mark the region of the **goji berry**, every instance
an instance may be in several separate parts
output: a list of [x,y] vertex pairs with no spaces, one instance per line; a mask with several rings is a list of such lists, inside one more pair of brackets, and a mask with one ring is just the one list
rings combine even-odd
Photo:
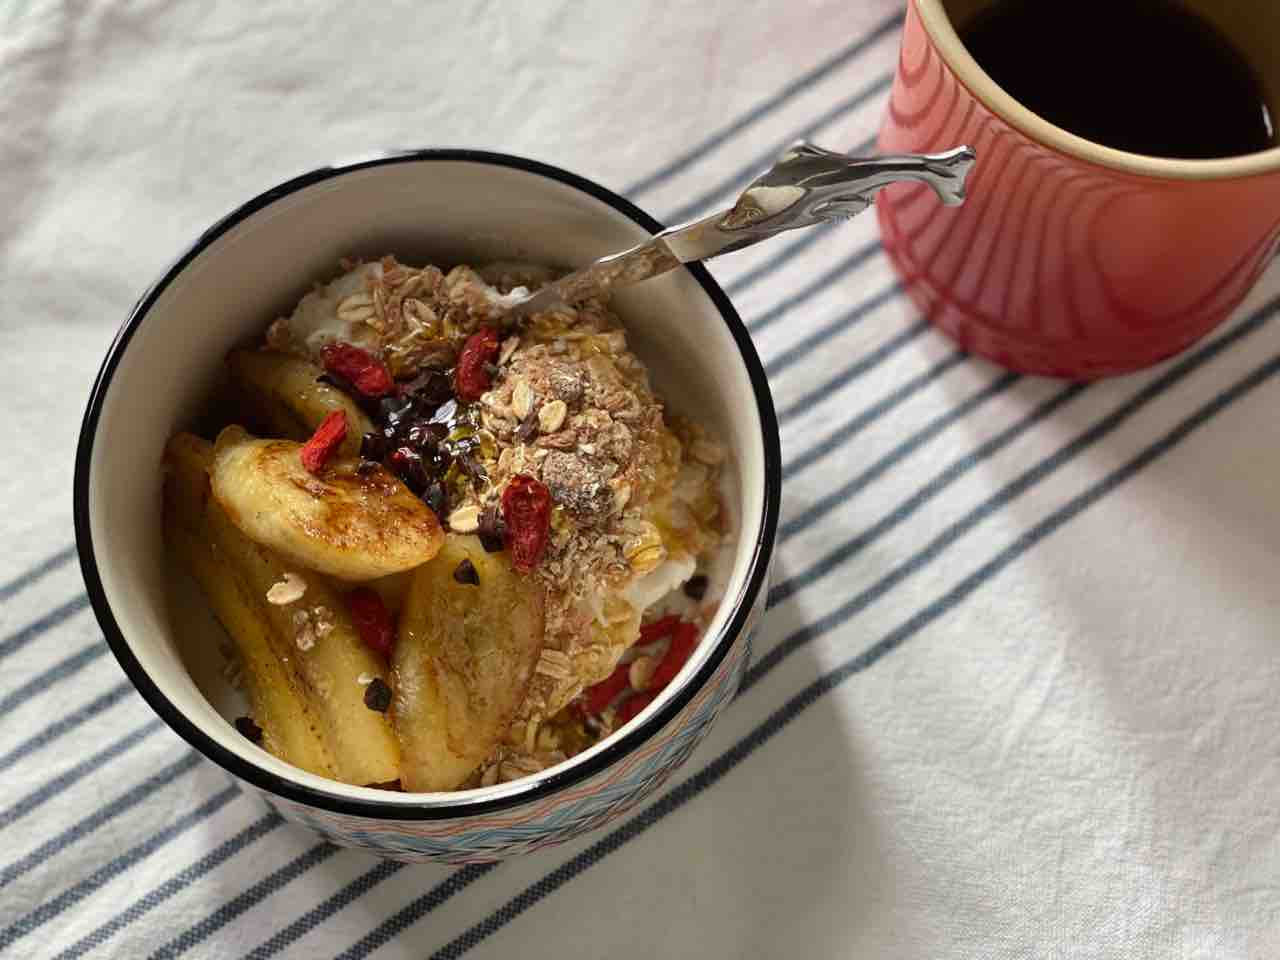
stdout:
[[496,359],[499,351],[499,335],[497,329],[490,327],[482,327],[467,339],[459,356],[455,371],[455,393],[463,401],[476,401],[490,388],[491,377],[486,367]]
[[620,726],[628,722],[641,712],[655,698],[655,693],[650,692],[635,694],[622,703],[617,712],[616,724]]
[[343,410],[336,410],[329,413],[316,429],[311,438],[303,445],[300,454],[302,464],[307,471],[313,474],[317,474],[345,439],[348,427],[346,415]]
[[547,487],[539,481],[526,475],[516,475],[509,482],[502,496],[502,509],[505,526],[505,538],[513,567],[521,573],[529,573],[541,563],[549,536],[551,504],[551,496]]
[[361,394],[368,397],[381,397],[393,393],[396,385],[387,367],[367,351],[348,343],[331,343],[324,346],[321,351],[322,362],[327,370],[345,379]]
[[378,593],[367,587],[360,587],[346,595],[346,601],[348,612],[355,627],[365,645],[384,656],[390,658],[396,639],[396,631],[390,615]]
[[696,647],[699,638],[697,625],[686,622],[680,622],[674,627],[670,646],[667,653],[655,671],[651,679],[649,689],[654,692],[660,691],[675,678]]
[[601,714],[623,690],[627,688],[629,681],[629,664],[619,664],[612,674],[604,680],[586,690],[584,694],[584,711],[591,714]]
[[676,615],[672,614],[663,617],[658,620],[640,627],[640,644],[648,644],[670,635],[680,621]]

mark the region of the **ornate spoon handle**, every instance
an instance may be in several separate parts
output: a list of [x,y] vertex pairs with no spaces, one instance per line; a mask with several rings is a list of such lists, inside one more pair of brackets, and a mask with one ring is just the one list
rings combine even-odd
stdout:
[[965,183],[975,161],[974,151],[966,146],[935,154],[852,157],[800,142],[787,149],[774,165],[749,185],[730,209],[664,231],[633,248],[600,259],[549,284],[509,307],[512,315],[521,315],[603,294],[671,270],[682,263],[708,259],[749,246],[783,232],[823,222],[855,216],[871,205],[876,191],[894,182],[915,181],[928,185],[945,205],[963,204]]

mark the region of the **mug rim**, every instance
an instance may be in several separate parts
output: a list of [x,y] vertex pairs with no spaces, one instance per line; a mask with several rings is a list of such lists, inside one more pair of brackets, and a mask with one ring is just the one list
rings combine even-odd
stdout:
[[1109,147],[1075,134],[1050,122],[1023,105],[996,83],[971,54],[961,40],[944,7],[944,0],[911,0],[932,45],[959,82],[991,112],[1033,141],[1072,157],[1100,166],[1148,178],[1202,181],[1236,179],[1280,171],[1280,145],[1250,154],[1210,159],[1179,159],[1140,154]]
[[499,796],[451,801],[448,793],[415,803],[396,803],[345,796],[285,778],[218,744],[170,700],[143,668],[115,618],[99,575],[90,514],[91,468],[98,425],[109,388],[128,345],[164,291],[201,254],[224,234],[275,202],[321,182],[360,171],[409,163],[454,162],[502,167],[545,177],[596,198],[654,235],[666,227],[630,201],[595,182],[551,164],[511,154],[463,148],[426,148],[383,151],[316,168],[257,194],[203,231],[140,296],[112,341],[93,384],[79,434],[73,479],[73,515],[79,563],[90,603],[110,649],[136,690],[166,724],[206,757],[248,784],[287,800],[334,813],[394,821],[448,820],[501,811],[547,798],[610,767],[632,753],[676,717],[710,681],[748,625],[767,579],[779,518],[782,474],[779,430],[767,377],[746,327],[723,290],[701,263],[684,264],[729,330],[748,377],[761,425],[762,463],[762,509],[741,590],[731,601],[733,605],[705,661],[654,714],[578,765],[571,762],[512,781]]

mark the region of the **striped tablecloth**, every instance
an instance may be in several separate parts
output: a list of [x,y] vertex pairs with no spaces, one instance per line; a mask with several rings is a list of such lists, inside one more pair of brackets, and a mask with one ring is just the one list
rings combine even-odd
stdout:
[[0,426],[5,543],[0,565],[0,955],[19,957],[980,957],[1237,958],[1280,954],[1280,593],[1275,588],[1280,537],[1280,277],[1273,272],[1233,320],[1180,358],[1139,375],[1086,387],[1018,377],[960,354],[913,312],[880,251],[874,217],[760,246],[714,265],[765,357],[781,420],[786,477],[776,581],[743,694],[662,795],[614,827],[570,846],[495,867],[408,867],[337,849],[283,823],[165,728],[130,689],[88,611],[71,543],[70,468],[84,400],[104,349],[137,294],[200,229],[251,194],[316,164],[385,146],[468,145],[528,154],[598,178],[669,222],[721,203],[785,142],[802,134],[830,147],[867,149],[885,104],[901,21],[900,0],[483,3],[240,5],[10,0],[0,5]]

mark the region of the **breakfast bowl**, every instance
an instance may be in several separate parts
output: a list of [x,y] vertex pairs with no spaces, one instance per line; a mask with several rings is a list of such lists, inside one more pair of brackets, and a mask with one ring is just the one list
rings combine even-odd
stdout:
[[224,358],[294,306],[317,278],[330,276],[342,258],[394,254],[404,263],[530,262],[564,270],[634,244],[662,229],[656,220],[605,188],[558,168],[509,155],[463,150],[426,150],[391,153],[324,168],[287,182],[252,199],[206,231],[140,299],[109,349],[91,394],[78,445],[74,489],[74,516],[82,573],[106,641],[139,693],[165,722],[210,760],[262,795],[281,815],[341,844],[399,860],[462,863],[496,860],[564,841],[608,822],[641,802],[685,761],[735,694],[749,659],[750,636],[764,608],[781,483],[779,437],[766,377],[746,329],[723,292],[703,268],[695,264],[617,293],[611,300],[631,348],[648,369],[654,390],[670,411],[695,416],[719,439],[725,455],[719,485],[726,535],[709,574],[715,587],[698,643],[675,675],[637,711],[569,759],[516,778],[444,791],[413,791],[341,782],[287,763],[236,728],[244,703],[215,654],[226,643],[221,626],[166,552],[162,513],[166,441],[178,431],[199,428],[224,377]]

